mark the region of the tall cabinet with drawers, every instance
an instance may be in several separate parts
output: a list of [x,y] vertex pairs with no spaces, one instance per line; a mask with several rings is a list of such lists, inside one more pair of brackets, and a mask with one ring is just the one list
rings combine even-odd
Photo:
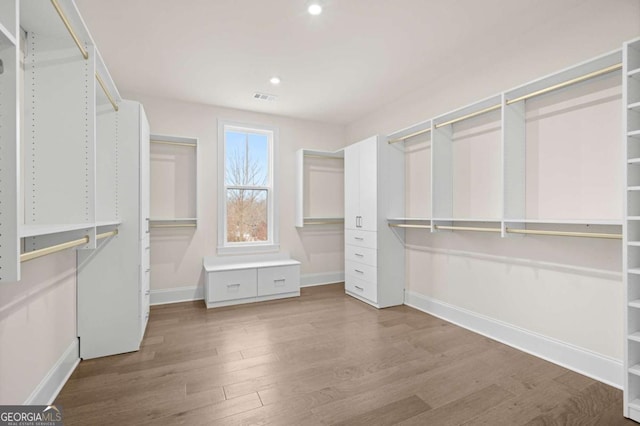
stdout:
[[346,293],[373,306],[380,308],[399,305],[404,302],[405,267],[403,242],[404,238],[403,231],[392,230],[387,224],[386,217],[402,217],[404,213],[404,153],[400,147],[391,145],[377,135],[344,148],[345,170],[345,289]]
[[80,339],[80,357],[86,359],[138,350],[145,331],[149,315],[150,290],[149,191],[149,125],[142,105],[132,101],[122,101],[114,118],[116,125],[116,148],[112,158],[117,164],[115,177],[118,196],[114,213],[119,220],[118,234],[110,240],[100,240],[96,250],[79,250],[78,255],[78,302],[78,335]]

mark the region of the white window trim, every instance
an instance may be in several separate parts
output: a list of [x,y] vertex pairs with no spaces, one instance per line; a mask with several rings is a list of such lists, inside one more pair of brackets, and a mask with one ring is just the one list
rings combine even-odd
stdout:
[[[218,199],[218,228],[217,254],[242,254],[279,251],[279,223],[277,177],[277,150],[279,134],[278,128],[270,126],[245,123],[218,119],[218,181],[217,185]],[[271,186],[269,201],[269,241],[265,242],[233,243],[226,243],[226,194],[224,181],[225,169],[225,130],[228,126],[240,129],[266,131],[272,133],[270,162]]]

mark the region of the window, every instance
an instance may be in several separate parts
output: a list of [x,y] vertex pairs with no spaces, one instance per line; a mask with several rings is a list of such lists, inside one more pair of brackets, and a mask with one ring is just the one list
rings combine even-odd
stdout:
[[274,211],[275,206],[274,175],[274,159],[276,130],[264,126],[246,125],[220,121],[219,126],[218,172],[219,180],[218,252],[277,250],[277,216]]

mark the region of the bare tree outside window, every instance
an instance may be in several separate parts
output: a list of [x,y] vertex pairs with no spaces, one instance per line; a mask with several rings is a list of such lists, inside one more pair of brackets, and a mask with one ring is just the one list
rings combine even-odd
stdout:
[[269,214],[269,143],[268,136],[264,134],[236,131],[225,131],[225,185],[226,189],[227,241],[232,243],[253,242],[264,242],[269,240],[268,218]]

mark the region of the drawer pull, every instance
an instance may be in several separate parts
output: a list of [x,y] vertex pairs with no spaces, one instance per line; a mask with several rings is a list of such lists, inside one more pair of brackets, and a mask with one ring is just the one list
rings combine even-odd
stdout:
[[364,272],[360,270],[356,269],[353,270],[356,272],[362,274],[364,274]]
[[151,268],[148,268],[148,270],[147,268],[145,272],[150,272],[151,270]]
[[145,293],[145,295],[150,295],[150,290],[146,290]]
[[355,286],[355,288],[361,291],[364,291],[363,287],[357,286]]
[[355,256],[360,257],[364,257],[364,255],[359,253],[355,253]]
[[227,284],[227,286],[228,288],[233,287],[239,287],[240,285],[240,283],[237,283],[233,284]]
[[354,239],[359,241],[363,241],[365,239],[362,237],[354,237]]
[[274,279],[274,284],[277,286],[284,286],[285,284],[285,278],[281,278],[279,279]]

